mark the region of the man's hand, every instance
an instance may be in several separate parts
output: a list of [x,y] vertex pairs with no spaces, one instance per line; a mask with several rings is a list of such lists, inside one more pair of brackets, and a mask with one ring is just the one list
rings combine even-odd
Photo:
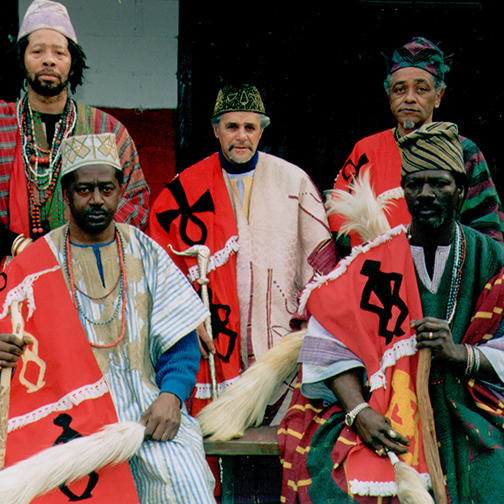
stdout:
[[215,346],[212,339],[206,330],[203,323],[198,326],[196,330],[198,337],[199,344],[202,357],[206,359],[208,358],[209,353],[213,354],[217,353],[216,352]]
[[19,359],[23,352],[26,345],[31,342],[25,336],[22,343],[18,344],[17,339],[13,334],[4,333],[0,333],[0,368],[14,368],[17,364]]
[[[376,453],[381,456],[385,456],[387,449],[399,454],[406,452],[409,441],[389,426],[391,421],[368,406],[358,413],[352,427],[365,445]],[[361,380],[360,376],[356,370],[351,370],[331,378],[326,381],[327,386],[330,388],[342,403],[345,410],[350,411],[356,406],[364,401],[361,384]]]
[[390,427],[390,420],[377,412],[370,407],[364,409],[358,414],[353,426],[356,432],[364,444],[380,456],[386,456],[386,452],[390,450],[398,454],[407,452],[407,447],[410,441]]
[[[461,376],[464,376],[464,372],[467,365],[468,357],[467,351],[464,344],[455,344],[447,321],[430,317],[427,317],[411,322],[411,327],[416,330],[417,348],[431,348],[432,355],[436,358],[444,361],[458,369]],[[474,378],[488,381],[492,383],[502,384],[502,380],[495,370],[493,366],[482,351],[480,354],[480,363],[478,371]]]
[[180,400],[176,395],[166,392],[162,392],[158,397],[141,416],[140,423],[146,426],[145,435],[145,439],[157,441],[167,441],[172,439],[177,435],[181,420],[181,405]]
[[455,344],[447,321],[431,317],[427,317],[411,322],[411,327],[416,330],[417,348],[422,348],[426,347],[430,348],[434,357],[440,359],[453,363],[465,363],[466,357],[464,346]]

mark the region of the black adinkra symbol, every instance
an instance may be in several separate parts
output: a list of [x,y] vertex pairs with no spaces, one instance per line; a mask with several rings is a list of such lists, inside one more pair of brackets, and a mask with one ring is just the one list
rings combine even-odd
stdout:
[[352,160],[348,159],[342,169],[342,176],[346,183],[350,183],[354,181],[359,175],[361,168],[369,162],[369,161],[365,153],[362,154],[357,162],[357,165],[354,164]]
[[[197,244],[202,244],[206,242],[208,232],[204,222],[196,215],[206,212],[215,213],[215,206],[210,191],[206,190],[196,201],[193,205],[189,204],[186,193],[178,177],[167,185],[178,205],[178,209],[172,209],[156,214],[157,219],[159,223],[168,234],[170,230],[171,225],[176,218],[180,216],[179,234],[183,242],[190,246]],[[199,237],[191,237],[188,233],[188,226],[190,221],[199,229],[200,233]]]
[[212,290],[208,289],[210,304],[211,321],[212,327],[213,339],[219,341],[221,337],[228,337],[228,344],[226,353],[222,354],[217,351],[218,357],[224,362],[228,363],[235,347],[238,334],[227,327],[229,321],[231,310],[230,306],[217,303],[214,304],[214,298]]
[[[54,445],[65,443],[82,436],[81,434],[70,427],[72,421],[72,417],[65,413],[64,413],[57,416],[53,421],[55,425],[60,426],[63,430],[62,434],[55,441]],[[69,501],[78,501],[88,499],[92,497],[92,491],[96,486],[100,476],[93,470],[88,476],[88,482],[85,489],[81,495],[77,495],[70,490],[65,484],[60,485],[59,489],[63,494],[67,496]]]
[[[400,336],[404,334],[401,326],[408,314],[408,309],[404,301],[400,298],[399,293],[403,276],[398,273],[385,273],[380,270],[381,263],[373,260],[366,260],[361,269],[361,274],[369,278],[363,290],[360,305],[361,309],[375,313],[379,316],[379,335],[385,338],[387,345],[391,341],[394,336]],[[387,328],[392,317],[392,309],[395,305],[400,311],[395,323],[394,329],[391,331]],[[374,305],[370,303],[370,297],[373,291],[383,306]]]

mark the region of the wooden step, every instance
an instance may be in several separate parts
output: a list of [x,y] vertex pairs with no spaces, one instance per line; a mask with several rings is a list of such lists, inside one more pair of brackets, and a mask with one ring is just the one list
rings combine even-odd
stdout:
[[246,429],[243,437],[224,441],[211,441],[204,438],[204,448],[207,455],[220,456],[241,456],[245,455],[258,456],[277,456],[279,453],[277,438],[277,427],[265,426]]

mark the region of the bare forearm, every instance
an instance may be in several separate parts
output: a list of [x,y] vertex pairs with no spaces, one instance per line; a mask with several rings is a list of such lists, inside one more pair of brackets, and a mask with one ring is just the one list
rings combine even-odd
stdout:
[[[358,409],[353,416],[351,412],[344,420],[346,424],[352,427],[365,445],[379,455],[384,456],[389,449],[397,453],[403,453],[407,451],[408,440],[390,426],[390,420],[367,405]],[[357,406],[365,402],[364,394],[362,388],[359,372],[355,370],[351,370],[325,381],[341,402],[346,412],[350,412]],[[348,422],[347,417],[349,416],[354,418]]]
[[326,385],[330,388],[341,403],[344,409],[348,411],[352,409],[359,404],[365,401],[362,388],[360,374],[355,370],[350,370],[348,371],[326,380]]

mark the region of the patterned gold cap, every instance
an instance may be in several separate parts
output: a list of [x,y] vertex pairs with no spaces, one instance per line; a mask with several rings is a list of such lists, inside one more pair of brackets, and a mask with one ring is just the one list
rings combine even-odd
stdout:
[[265,114],[265,108],[259,92],[255,86],[247,84],[237,86],[235,85],[228,85],[223,87],[218,93],[212,118],[224,113],[229,112],[237,111],[254,112],[262,114]]
[[122,167],[118,155],[116,143],[116,136],[112,133],[104,133],[102,134],[95,134],[75,136],[66,138],[61,144],[62,166],[62,176],[74,171],[81,167],[89,165],[102,164],[110,165],[122,172]]
[[402,152],[402,169],[401,174],[403,178],[410,173],[426,170],[444,170],[454,172],[465,173],[462,148],[457,125],[449,122],[434,122],[425,124],[416,130],[400,138],[398,142]]
[[76,43],[78,43],[76,34],[65,6],[61,3],[49,0],[34,0],[30,5],[26,12],[18,34],[18,40],[24,36],[29,34],[36,30],[44,28],[52,29],[59,32]]

